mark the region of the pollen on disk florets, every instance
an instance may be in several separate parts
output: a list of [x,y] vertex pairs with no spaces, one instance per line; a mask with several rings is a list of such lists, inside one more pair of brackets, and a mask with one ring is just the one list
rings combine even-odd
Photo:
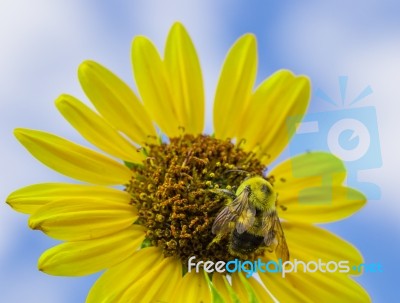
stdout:
[[169,143],[147,146],[148,157],[142,166],[136,166],[132,167],[134,175],[126,190],[132,195],[132,202],[137,208],[139,215],[138,223],[147,227],[146,244],[161,247],[165,256],[179,256],[184,264],[190,256],[196,256],[197,260],[231,260],[227,249],[228,239],[224,239],[217,245],[208,246],[215,236],[210,232],[215,217],[226,201],[224,197],[216,194],[212,190],[217,188],[230,190],[234,192],[246,176],[243,171],[252,174],[261,174],[264,167],[255,157],[253,153],[246,152],[229,140],[221,140],[205,135],[185,135],[177,138],[171,138]]

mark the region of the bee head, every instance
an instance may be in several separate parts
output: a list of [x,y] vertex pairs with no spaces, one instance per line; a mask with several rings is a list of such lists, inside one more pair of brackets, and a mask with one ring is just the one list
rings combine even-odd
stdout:
[[275,203],[277,198],[277,193],[269,182],[263,178],[259,176],[254,176],[248,178],[242,182],[238,189],[236,193],[237,196],[241,194],[244,191],[248,191],[249,197],[251,201],[257,208],[262,209],[273,207],[275,207]]

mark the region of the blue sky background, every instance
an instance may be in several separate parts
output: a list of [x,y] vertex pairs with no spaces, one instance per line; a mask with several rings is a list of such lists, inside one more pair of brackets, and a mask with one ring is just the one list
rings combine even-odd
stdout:
[[[50,181],[69,181],[69,179],[49,170],[31,157],[14,139],[11,131],[16,127],[25,127],[50,131],[82,144],[88,145],[61,117],[52,103],[60,93],[69,93],[86,101],[75,74],[78,64],[85,59],[93,59],[108,67],[133,86],[129,54],[132,37],[141,34],[149,36],[161,50],[171,23],[178,20],[185,24],[198,50],[204,74],[207,100],[207,131],[211,132],[212,99],[222,62],[229,47],[242,33],[253,32],[258,38],[259,61],[258,82],[279,68],[287,68],[311,78],[314,91],[323,90],[336,101],[340,100],[338,76],[348,76],[347,99],[351,100],[369,84],[374,91],[355,107],[374,106],[376,110],[382,165],[358,173],[359,180],[375,183],[381,190],[380,198],[369,202],[363,210],[349,219],[325,226],[354,244],[361,250],[367,263],[382,263],[384,273],[366,273],[358,280],[369,292],[374,302],[394,302],[400,299],[398,288],[397,261],[400,254],[400,233],[398,191],[400,142],[398,134],[400,111],[399,75],[400,65],[400,3],[394,0],[316,1],[230,1],[226,0],[178,1],[100,1],[1,0],[0,5],[0,166],[0,197],[3,201],[11,191],[29,184]],[[83,302],[96,276],[80,278],[51,277],[37,271],[37,260],[41,253],[56,243],[39,233],[28,230],[26,216],[12,211],[7,205],[1,204],[0,212],[0,302],[20,302],[43,303]],[[314,95],[309,111],[315,113],[338,109]],[[280,159],[291,155],[288,149]]]

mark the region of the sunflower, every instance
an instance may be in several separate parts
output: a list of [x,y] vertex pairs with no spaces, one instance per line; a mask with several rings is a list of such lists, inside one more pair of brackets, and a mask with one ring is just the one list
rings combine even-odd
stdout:
[[[347,260],[351,265],[363,263],[362,256],[352,245],[331,233],[312,224],[332,222],[347,217],[359,210],[367,201],[361,193],[343,185],[347,173],[342,162],[332,154],[321,152],[309,152],[284,161],[266,173],[266,167],[276,159],[288,143],[307,108],[310,97],[310,83],[307,77],[295,75],[286,69],[278,71],[264,81],[253,91],[257,63],[256,40],[252,34],[245,34],[234,43],[224,62],[214,100],[214,134],[204,134],[204,89],[199,60],[189,35],[180,23],[175,23],[169,32],[163,59],[151,41],[144,37],[135,37],[132,46],[132,66],[140,98],[119,78],[98,63],[86,61],[80,65],[78,73],[80,83],[95,110],[70,95],[61,95],[56,101],[57,108],[67,121],[89,142],[101,152],[96,151],[43,131],[16,128],[15,136],[34,157],[52,169],[81,182],[35,184],[17,190],[8,196],[7,203],[16,210],[30,215],[29,226],[63,242],[43,253],[38,262],[39,270],[52,275],[79,276],[104,271],[89,292],[86,303],[111,302],[277,302],[369,302],[369,295],[349,275],[357,272],[308,273],[301,271],[281,275],[260,272],[258,277],[247,278],[241,273],[230,274],[188,271],[187,260],[193,255],[199,260],[227,261],[236,258],[228,251],[229,237],[224,237],[218,245],[209,245],[214,239],[211,229],[214,219],[227,200],[215,194],[215,190],[222,189],[234,192],[245,178],[244,174],[265,176],[278,194],[277,208],[292,260],[313,261],[334,261]],[[257,256],[266,262],[276,259],[273,253],[266,248]]]

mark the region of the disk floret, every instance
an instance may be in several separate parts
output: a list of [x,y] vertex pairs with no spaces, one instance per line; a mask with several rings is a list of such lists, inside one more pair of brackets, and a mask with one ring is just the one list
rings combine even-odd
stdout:
[[228,239],[223,240],[217,245],[207,247],[215,236],[211,231],[212,224],[218,212],[225,204],[226,198],[215,193],[214,189],[227,189],[234,192],[246,176],[243,171],[249,174],[261,174],[264,167],[255,157],[253,153],[246,152],[229,140],[221,140],[205,135],[185,135],[177,138],[171,138],[169,143],[147,146],[148,156],[143,165],[132,167],[134,175],[126,190],[132,195],[132,203],[138,210],[139,218],[136,223],[147,227],[146,239],[144,244],[161,247],[165,256],[179,256],[184,264],[190,256],[196,256],[197,260],[227,260],[232,259],[227,250]]

